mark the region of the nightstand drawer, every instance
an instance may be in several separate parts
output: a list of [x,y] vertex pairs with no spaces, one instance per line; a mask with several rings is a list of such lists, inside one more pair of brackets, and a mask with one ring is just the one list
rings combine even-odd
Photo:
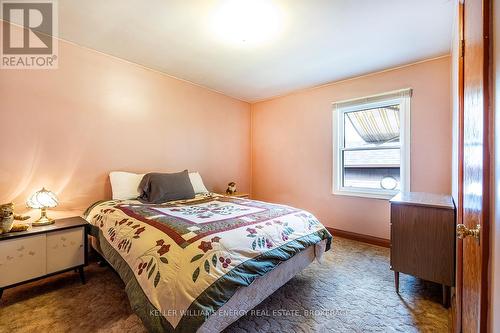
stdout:
[[5,286],[32,279],[45,274],[46,268],[46,235],[42,234],[8,240],[0,242],[0,288]]
[[85,261],[84,245],[85,229],[82,227],[69,229],[47,233],[47,274],[57,272],[69,268],[84,265]]

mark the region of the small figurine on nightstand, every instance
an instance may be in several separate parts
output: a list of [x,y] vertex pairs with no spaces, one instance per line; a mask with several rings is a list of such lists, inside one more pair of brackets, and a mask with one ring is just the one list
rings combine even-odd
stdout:
[[235,182],[231,182],[228,184],[228,188],[226,190],[226,194],[231,195],[235,194],[237,190],[236,189],[236,184]]
[[14,220],[18,220],[23,221],[29,219],[29,216],[26,216],[14,215],[13,210],[14,212],[14,207],[13,203],[7,203],[9,204],[4,204],[0,205],[0,234],[5,233],[7,233],[11,231],[14,221]]

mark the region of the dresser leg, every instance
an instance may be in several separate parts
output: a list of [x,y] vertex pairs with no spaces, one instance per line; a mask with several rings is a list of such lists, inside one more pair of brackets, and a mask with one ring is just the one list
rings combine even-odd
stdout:
[[448,308],[449,306],[450,291],[450,287],[447,286],[443,284],[442,287],[442,303],[445,308]]
[[83,267],[79,267],[78,269],[82,285],[83,284],[87,283],[86,282],[85,276],[84,273],[84,269]]
[[400,294],[399,293],[399,272],[395,271],[394,270],[395,285],[396,293]]

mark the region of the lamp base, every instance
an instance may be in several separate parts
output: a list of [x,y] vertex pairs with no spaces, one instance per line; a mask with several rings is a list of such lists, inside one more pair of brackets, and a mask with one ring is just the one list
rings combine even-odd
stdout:
[[42,208],[40,218],[36,221],[32,223],[33,228],[34,227],[39,226],[43,226],[52,224],[56,221],[55,220],[48,217],[47,217],[46,213],[46,209]]
[[32,223],[33,228],[34,227],[38,226],[42,226],[49,225],[55,223],[55,221],[54,219],[46,218],[40,218],[40,219]]

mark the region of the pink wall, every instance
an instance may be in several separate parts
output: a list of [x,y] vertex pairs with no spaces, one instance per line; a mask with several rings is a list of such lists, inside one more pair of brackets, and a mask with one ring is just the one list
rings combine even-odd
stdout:
[[252,105],[252,192],[255,199],[284,203],[310,210],[328,227],[389,239],[389,204],[387,200],[370,199],[332,195],[332,102],[375,94],[410,87],[414,89],[411,104],[411,190],[441,193],[451,193],[451,174],[452,128],[450,98],[450,57],[445,57],[401,68],[365,76],[304,91]]
[[252,191],[255,198],[294,205],[312,211],[328,226],[359,233],[389,238],[389,213],[387,201],[381,200],[333,196],[331,192],[332,164],[332,119],[331,102],[408,87],[415,89],[412,104],[412,190],[447,193],[451,190],[449,170],[451,165],[450,62],[448,57],[341,82],[250,105],[206,89],[85,48],[64,42],[59,42],[59,70],[0,70],[0,113],[2,124],[0,135],[2,162],[0,166],[0,202],[14,201],[22,211],[27,196],[44,185],[56,192],[61,200],[60,210],[82,210],[93,201],[110,197],[108,173],[113,170],[128,170],[133,172],[199,170],[210,190],[222,191],[229,180],[236,180],[241,191]]
[[250,190],[250,105],[203,88],[100,53],[64,42],[59,42],[59,70],[0,70],[0,113],[2,128],[0,132],[0,203],[12,201],[22,210],[26,199],[33,191],[44,186],[58,193],[61,209],[82,210],[94,201],[110,197],[109,171],[122,170],[138,172],[160,171],[199,170],[209,190],[224,190],[229,181],[235,180],[241,190]]

